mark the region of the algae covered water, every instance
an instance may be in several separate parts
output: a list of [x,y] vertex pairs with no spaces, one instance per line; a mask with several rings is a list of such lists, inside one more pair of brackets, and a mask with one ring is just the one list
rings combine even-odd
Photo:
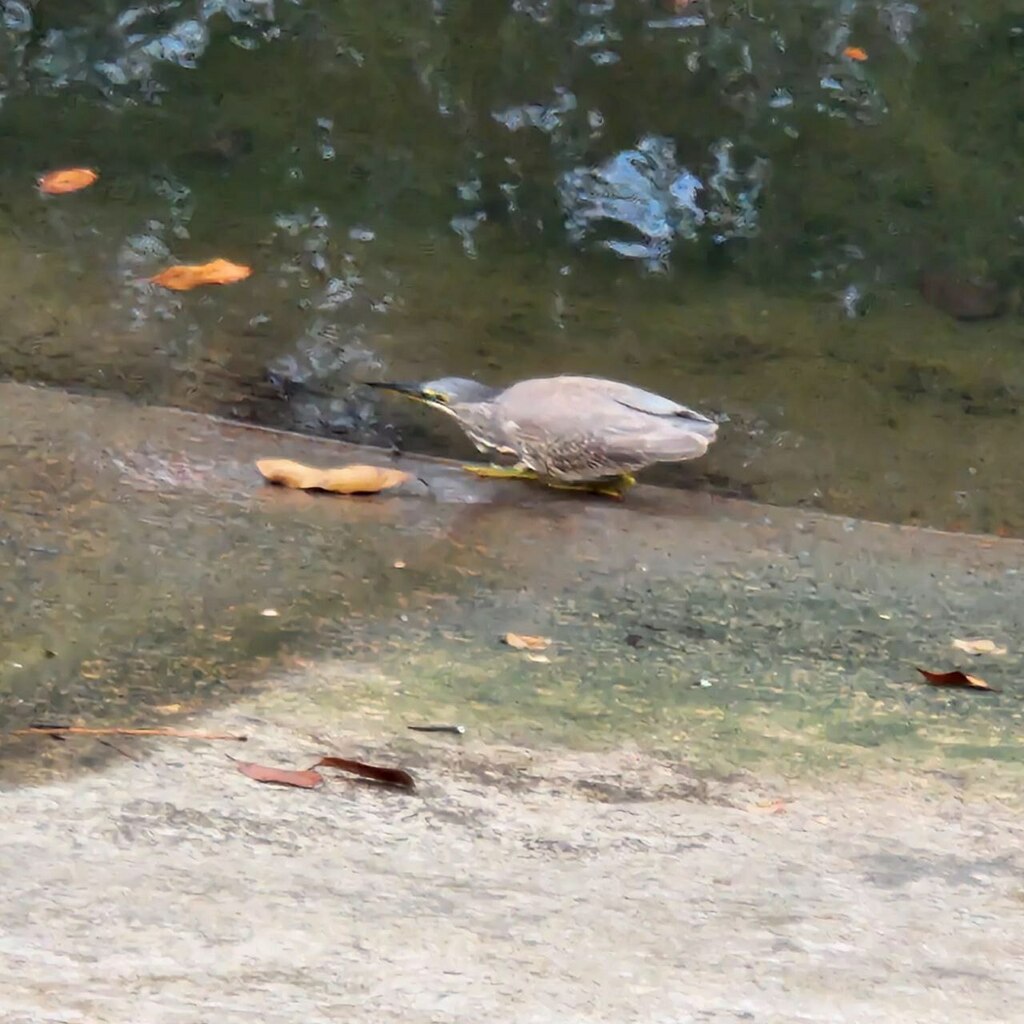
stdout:
[[[368,394],[357,384],[372,376],[476,375],[492,383],[562,371],[604,374],[646,385],[727,418],[721,441],[702,464],[653,474],[656,481],[884,519],[1011,533],[1024,529],[1024,487],[1018,455],[1024,353],[1017,299],[1024,235],[1019,153],[1024,14],[1016,4],[831,0],[792,4],[722,0],[406,2],[384,8],[313,0],[187,0],[171,4],[96,3],[6,4],[0,46],[4,316],[0,372],[17,378],[99,389],[303,430],[451,454],[469,450],[449,426]],[[247,282],[178,295],[146,281],[169,264],[220,257],[253,266]],[[95,167],[101,180],[80,194],[42,199],[32,186],[36,174],[60,166]]]

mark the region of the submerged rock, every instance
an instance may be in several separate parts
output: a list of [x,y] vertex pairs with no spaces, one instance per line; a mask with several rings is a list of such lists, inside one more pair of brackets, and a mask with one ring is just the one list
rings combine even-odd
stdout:
[[949,270],[935,270],[923,272],[918,281],[919,291],[926,302],[959,320],[969,321],[993,318],[1001,315],[1006,310],[1006,298],[997,283],[978,277],[968,277]]

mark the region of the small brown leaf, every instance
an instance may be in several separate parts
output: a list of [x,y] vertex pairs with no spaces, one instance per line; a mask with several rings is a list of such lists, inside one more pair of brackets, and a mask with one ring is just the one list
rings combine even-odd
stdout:
[[392,488],[410,479],[410,474],[396,469],[364,465],[351,465],[333,469],[323,470],[286,459],[264,459],[257,462],[257,468],[269,482],[295,489],[322,490],[340,494],[371,494]]
[[301,770],[283,769],[262,765],[252,762],[235,762],[238,770],[248,777],[260,783],[269,783],[305,789],[315,789],[323,784],[323,777],[317,772],[313,770]]
[[934,686],[940,686],[959,687],[992,692],[1001,692],[996,688],[991,686],[984,680],[977,676],[969,675],[959,670],[944,672],[934,672],[917,667],[917,671],[925,678],[928,683]]
[[953,639],[952,646],[965,653],[976,656],[986,654],[1001,656],[1007,654],[1007,648],[997,645],[994,641],[987,639],[976,638],[972,639]]
[[84,168],[70,168],[48,172],[37,179],[37,184],[40,192],[44,194],[55,195],[70,193],[84,189],[95,183],[99,177],[98,173],[90,169]]
[[552,643],[551,639],[543,637],[517,634],[509,631],[502,639],[505,644],[517,650],[542,651],[547,649]]
[[192,265],[179,265],[168,268],[150,278],[151,282],[171,290],[186,291],[204,285],[221,285],[235,283],[249,277],[252,272],[250,267],[233,263],[224,259],[215,259],[204,264]]
[[325,767],[336,768],[362,777],[371,779],[387,785],[411,790],[415,788],[415,781],[411,774],[401,769],[377,766],[354,760],[330,756],[326,756],[316,763],[312,768]]
[[786,813],[786,800],[777,797],[776,799],[764,800],[748,806],[748,810],[753,812],[771,815],[782,814]]

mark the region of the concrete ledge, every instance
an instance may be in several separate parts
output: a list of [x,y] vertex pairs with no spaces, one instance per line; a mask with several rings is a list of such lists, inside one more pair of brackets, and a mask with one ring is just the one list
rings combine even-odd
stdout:
[[[1020,543],[908,530],[641,488],[624,505],[469,479],[446,462],[401,460],[426,483],[380,498],[348,500],[265,488],[252,466],[258,456],[287,456],[326,465],[385,454],[130,404],[0,384],[5,575],[1,686],[8,727],[41,717],[168,724],[250,734],[244,748],[185,741],[52,742],[36,737],[5,743],[0,852],[8,887],[0,909],[0,1006],[10,1022],[295,1022],[560,1021],[862,1022],[886,1024],[1003,1021],[1022,1000],[1019,651],[1021,594]],[[261,787],[235,771],[225,754],[302,768],[326,752],[409,766],[421,783],[412,796],[339,780],[314,793]],[[981,634],[1008,644],[1011,653],[972,669],[1005,686],[997,696],[936,691],[914,682],[912,663],[951,661],[950,637]],[[506,629],[552,637],[546,661],[533,661],[497,642]],[[465,738],[408,733],[409,721],[462,721]]]

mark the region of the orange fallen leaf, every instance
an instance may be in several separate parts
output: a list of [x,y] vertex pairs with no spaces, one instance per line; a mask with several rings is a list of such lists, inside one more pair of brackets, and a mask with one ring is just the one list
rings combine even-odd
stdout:
[[270,482],[294,489],[308,489],[322,490],[340,494],[371,494],[392,488],[410,479],[410,474],[399,470],[366,465],[351,465],[333,469],[323,470],[286,459],[264,459],[257,462],[258,471]]
[[369,494],[392,488],[410,479],[410,474],[400,470],[366,465],[351,465],[324,471],[320,489],[341,494]]
[[349,772],[362,777],[372,779],[383,784],[411,790],[415,788],[415,781],[412,775],[402,769],[377,766],[354,760],[331,756],[324,756],[312,768],[325,767],[330,767]]
[[992,692],[1001,692],[992,686],[979,677],[967,674],[959,670],[944,672],[934,672],[917,667],[917,671],[922,675],[929,684],[936,686],[960,687]]
[[854,46],[848,46],[843,51],[843,55],[849,59],[854,61],[861,62],[868,60],[868,53],[862,48]]
[[190,265],[179,265],[168,268],[150,278],[151,282],[172,290],[185,291],[204,285],[223,285],[237,282],[248,278],[252,272],[250,267],[233,263],[224,259],[215,259],[204,264]]
[[262,765],[252,762],[236,762],[237,769],[249,778],[261,783],[269,783],[307,789],[315,789],[323,784],[323,777],[317,772],[313,770],[303,770],[281,769]]
[[37,183],[40,192],[49,195],[55,195],[69,193],[84,189],[95,183],[99,177],[98,173],[90,169],[84,168],[69,168],[49,172],[39,177]]
[[521,650],[538,651],[542,651],[546,649],[551,645],[552,641],[548,638],[536,636],[524,635],[508,632],[502,639],[505,644],[515,649]]

